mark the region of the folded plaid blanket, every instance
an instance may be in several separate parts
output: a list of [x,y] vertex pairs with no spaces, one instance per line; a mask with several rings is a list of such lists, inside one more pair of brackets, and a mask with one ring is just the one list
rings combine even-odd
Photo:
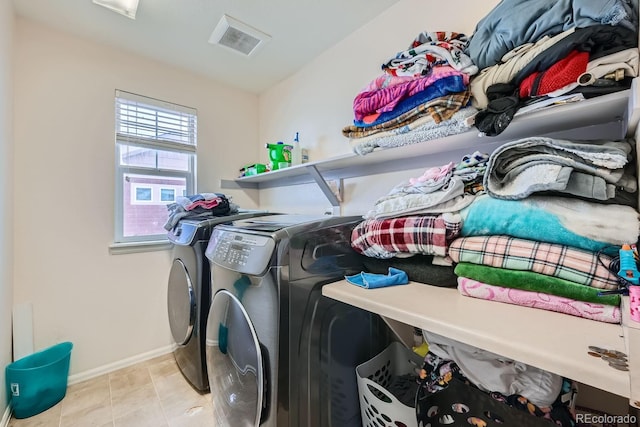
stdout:
[[411,216],[378,220],[368,219],[357,225],[352,232],[351,239],[351,246],[358,252],[366,256],[384,259],[390,258],[400,253],[408,253],[445,256],[450,242],[459,235],[461,223],[460,215],[456,214],[445,213],[437,216]]
[[602,289],[616,289],[618,285],[617,277],[605,267],[610,264],[611,258],[603,253],[599,256],[595,253],[567,246],[517,238],[501,235],[488,236],[464,237],[455,240],[450,244],[449,255],[454,262],[465,262],[515,270],[526,270],[571,281],[584,285]]

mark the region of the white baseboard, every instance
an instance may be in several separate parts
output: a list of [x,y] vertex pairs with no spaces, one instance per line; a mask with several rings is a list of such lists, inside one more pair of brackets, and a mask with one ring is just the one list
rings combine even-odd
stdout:
[[[176,346],[175,344],[164,347],[142,354],[141,354],[93,369],[69,376],[68,380],[68,384],[72,384],[77,383],[108,373],[148,360],[173,352]],[[8,427],[12,413],[11,406],[8,404],[0,420],[0,427]]]
[[0,427],[8,427],[11,416],[11,407],[12,406],[8,405],[0,421]]
[[[145,353],[141,354],[93,369],[69,376],[68,380],[68,384],[75,384],[108,373],[148,360],[170,353],[174,350],[175,346],[174,344]],[[0,424],[0,427],[5,427],[5,426]]]
[[[145,353],[141,354],[106,365],[80,373],[69,376],[68,384],[72,384],[81,382],[123,368],[173,352],[176,346],[174,344]],[[8,427],[12,413],[11,406],[8,404],[0,420],[0,427]]]

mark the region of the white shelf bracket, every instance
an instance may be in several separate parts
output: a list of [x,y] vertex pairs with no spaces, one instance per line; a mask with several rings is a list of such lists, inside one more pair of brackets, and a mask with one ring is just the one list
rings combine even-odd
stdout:
[[[314,165],[306,166],[306,169],[316,182],[319,187],[322,191],[332,206],[340,206],[340,201],[337,196],[336,196],[327,182]],[[342,181],[340,178],[340,182],[338,186],[338,192],[342,187]]]

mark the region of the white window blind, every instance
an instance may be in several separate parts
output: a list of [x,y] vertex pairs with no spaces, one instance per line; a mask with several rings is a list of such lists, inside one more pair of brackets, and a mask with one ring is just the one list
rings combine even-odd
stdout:
[[116,90],[115,103],[116,161],[116,200],[115,243],[143,242],[153,240],[166,240],[166,231],[165,224],[168,218],[167,205],[175,201],[175,197],[169,198],[167,194],[167,187],[174,192],[176,197],[195,193],[196,172],[195,168],[197,143],[197,110],[187,107],[119,90]]
[[116,94],[116,131],[118,140],[142,147],[162,148],[168,150],[188,151],[195,152],[197,144],[197,113],[195,109],[165,102],[118,90]]

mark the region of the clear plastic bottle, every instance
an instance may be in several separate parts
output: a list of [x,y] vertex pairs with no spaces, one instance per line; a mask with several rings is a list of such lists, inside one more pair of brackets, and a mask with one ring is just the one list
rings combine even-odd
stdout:
[[291,160],[292,158],[291,165],[293,166],[298,165],[302,163],[302,150],[299,139],[299,132],[296,132],[296,134],[292,144],[293,148],[291,152]]

